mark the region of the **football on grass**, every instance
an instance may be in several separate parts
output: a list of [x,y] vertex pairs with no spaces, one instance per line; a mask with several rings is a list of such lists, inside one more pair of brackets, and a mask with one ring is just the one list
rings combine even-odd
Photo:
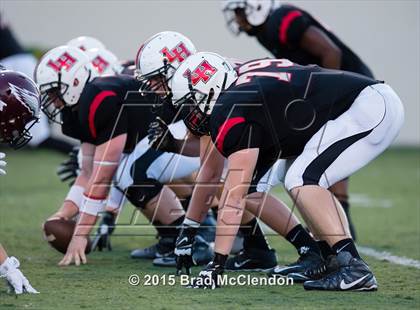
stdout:
[[[72,237],[76,224],[76,222],[72,220],[67,220],[63,218],[57,218],[55,219],[51,219],[45,222],[43,226],[44,233],[44,237],[53,248],[62,253],[65,254]],[[87,255],[90,251],[90,242],[89,240],[85,252]]]

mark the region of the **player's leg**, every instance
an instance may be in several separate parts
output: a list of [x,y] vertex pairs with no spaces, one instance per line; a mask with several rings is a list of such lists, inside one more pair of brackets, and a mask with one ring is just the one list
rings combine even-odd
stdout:
[[[158,231],[159,238],[159,242],[146,249],[137,249],[132,252],[131,256],[134,258],[155,258],[154,264],[161,266],[175,266],[175,258],[172,253],[178,230],[184,219],[184,210],[176,194],[169,187],[161,185],[183,178],[186,178],[198,169],[199,163],[198,159],[170,153],[165,153],[149,149],[135,162],[133,180],[136,185],[141,184],[140,188],[131,186],[127,192],[127,196],[132,203],[139,207],[145,215],[152,223]],[[200,239],[198,243],[199,249],[197,255],[202,256],[204,264],[211,258],[210,247],[205,240]],[[144,207],[138,205],[133,199],[143,189],[145,189],[142,198]],[[154,186],[150,187],[151,182]],[[148,203],[144,203],[147,199]]]
[[319,280],[305,282],[305,289],[340,290],[372,290],[377,288],[376,280],[369,268],[362,260],[349,233],[345,215],[338,201],[331,192],[327,190],[331,185],[348,177],[371,161],[385,150],[393,141],[402,125],[404,114],[401,102],[396,94],[388,85],[378,84],[366,88],[362,91],[348,111],[336,119],[327,123],[320,131],[311,138],[301,155],[294,162],[287,173],[285,184],[305,220],[310,223],[317,235],[326,240],[336,255],[334,259],[335,270]]
[[329,189],[339,201],[343,209],[346,214],[349,226],[350,232],[354,240],[356,241],[356,233],[355,228],[350,215],[349,191],[349,178],[340,181],[332,185]]

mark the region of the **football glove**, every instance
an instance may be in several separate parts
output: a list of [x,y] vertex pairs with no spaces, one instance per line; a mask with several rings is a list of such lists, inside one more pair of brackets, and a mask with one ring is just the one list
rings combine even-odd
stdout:
[[224,272],[224,264],[227,258],[227,255],[221,255],[216,252],[214,260],[209,263],[199,274],[198,276],[188,288],[214,289],[220,287],[220,283],[221,279],[220,278]]
[[103,214],[103,215],[96,234],[93,240],[92,247],[93,251],[97,251],[95,250],[101,251],[106,248],[110,251],[112,251],[111,240],[110,242],[110,237],[113,232],[115,228],[115,217],[113,213],[108,211]]
[[78,158],[79,146],[75,146],[72,151],[68,153],[69,157],[69,158],[60,164],[57,169],[57,174],[62,182],[66,182],[69,181],[69,186],[72,186],[80,172],[80,170]]
[[3,160],[1,160],[2,159],[5,157],[5,153],[0,152],[0,169],[0,175],[4,175],[6,174],[6,170],[5,172],[4,168],[5,167],[7,163]]
[[13,257],[8,257],[4,263],[0,267],[0,277],[4,277],[9,288],[9,293],[13,292],[16,294],[28,293],[35,294],[40,293],[34,289],[30,284],[28,280],[19,269],[20,264],[17,258]]
[[180,233],[176,241],[175,246],[174,254],[176,255],[176,274],[180,276],[183,272],[183,268],[185,267],[185,273],[190,276],[191,271],[191,267],[197,265],[193,258],[193,246],[195,238],[196,233],[199,228],[196,228],[184,225],[182,228]]
[[178,149],[176,144],[176,140],[169,129],[165,122],[158,116],[155,121],[150,123],[149,127],[148,132],[149,145],[153,148],[161,151],[177,153]]

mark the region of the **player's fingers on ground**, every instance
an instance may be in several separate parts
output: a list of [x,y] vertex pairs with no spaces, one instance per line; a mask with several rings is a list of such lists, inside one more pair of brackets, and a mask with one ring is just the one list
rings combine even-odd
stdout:
[[59,263],[59,266],[68,266],[72,261],[73,257],[72,253],[68,253],[68,255],[67,253]]
[[78,252],[74,254],[74,261],[76,266],[79,266],[80,264],[80,255]]
[[87,259],[85,254],[83,249],[81,252],[80,250],[80,255],[81,261],[84,265],[85,264],[87,263]]

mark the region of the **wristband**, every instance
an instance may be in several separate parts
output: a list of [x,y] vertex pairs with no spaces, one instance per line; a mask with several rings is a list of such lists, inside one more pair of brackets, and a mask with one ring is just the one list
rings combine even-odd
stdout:
[[96,199],[88,197],[84,195],[83,196],[83,203],[81,208],[81,212],[91,215],[96,216],[100,213],[104,211],[106,206],[106,199]]
[[82,206],[83,199],[84,187],[77,185],[72,185],[65,199],[65,201],[69,201],[73,202],[80,210],[81,204]]

